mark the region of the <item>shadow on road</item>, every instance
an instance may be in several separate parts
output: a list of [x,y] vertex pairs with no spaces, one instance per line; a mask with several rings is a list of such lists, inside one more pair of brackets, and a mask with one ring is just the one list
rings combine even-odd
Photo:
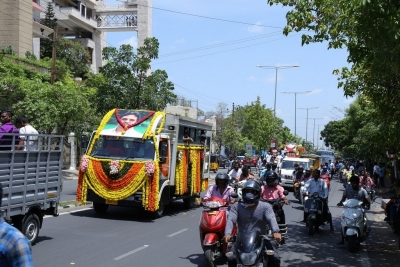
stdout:
[[[99,214],[94,211],[94,209],[90,209],[86,210],[78,211],[72,213],[69,215],[80,217],[86,217],[102,219],[110,220],[133,221],[148,223],[152,223],[155,219],[153,218],[151,213],[144,210],[140,208],[131,207],[127,207],[109,206],[107,212],[103,214]],[[163,217],[174,217],[186,212],[196,209],[197,207],[193,209],[185,209],[183,201],[176,201],[165,207]]]

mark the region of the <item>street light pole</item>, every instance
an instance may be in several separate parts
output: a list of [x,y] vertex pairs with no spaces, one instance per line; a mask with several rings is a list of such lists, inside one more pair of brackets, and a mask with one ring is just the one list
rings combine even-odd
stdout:
[[290,94],[294,94],[295,96],[295,139],[297,135],[297,116],[296,112],[297,108],[297,94],[306,94],[312,92],[310,91],[293,92],[285,92],[281,91],[281,93]]
[[[313,129],[313,145],[315,149],[315,120],[319,120],[324,118],[309,118],[314,120]],[[316,138],[318,139],[318,137]],[[318,142],[318,140],[316,141]]]
[[275,88],[274,105],[274,118],[276,114],[276,106],[277,88],[277,81],[278,69],[284,69],[300,67],[298,65],[280,66],[265,66],[257,65],[256,67],[262,68],[265,69],[275,69],[276,71]]
[[310,108],[297,108],[299,109],[303,109],[307,110],[306,126],[306,144],[308,141],[308,111],[311,109],[316,109],[320,107],[312,107]]

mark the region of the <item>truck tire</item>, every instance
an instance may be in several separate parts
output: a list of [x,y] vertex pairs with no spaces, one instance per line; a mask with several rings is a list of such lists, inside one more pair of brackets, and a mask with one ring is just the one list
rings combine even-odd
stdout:
[[162,217],[165,209],[165,205],[162,199],[162,197],[159,202],[159,208],[155,211],[151,213],[153,219],[157,219]]
[[93,207],[95,212],[99,214],[105,214],[108,209],[109,205],[104,203],[93,202]]
[[34,213],[28,213],[23,220],[21,232],[25,235],[32,245],[35,243],[39,234],[40,226],[40,221],[38,216]]

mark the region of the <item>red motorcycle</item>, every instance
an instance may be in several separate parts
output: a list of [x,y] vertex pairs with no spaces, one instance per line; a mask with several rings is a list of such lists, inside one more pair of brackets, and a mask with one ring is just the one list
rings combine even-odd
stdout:
[[[202,203],[204,210],[202,213],[199,229],[200,231],[200,237],[201,245],[203,250],[209,267],[215,267],[214,260],[221,255],[225,255],[228,250],[228,244],[223,241],[225,228],[227,221],[227,212],[229,209],[229,204],[226,200],[216,197],[212,197]],[[234,227],[231,236],[236,235],[236,227]]]

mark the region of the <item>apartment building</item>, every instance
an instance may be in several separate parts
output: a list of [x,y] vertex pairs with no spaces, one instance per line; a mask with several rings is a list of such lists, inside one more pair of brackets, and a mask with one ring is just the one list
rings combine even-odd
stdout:
[[34,45],[40,43],[40,39],[53,32],[53,30],[41,24],[40,18],[42,13],[44,13],[44,9],[40,5],[39,0],[24,0],[26,1],[18,0],[2,0],[0,3],[0,49],[4,49],[7,47],[11,46],[15,52],[21,56],[25,55],[26,51],[33,53],[38,57],[39,55],[39,50],[33,50]]
[[102,49],[107,46],[106,35],[107,32],[130,32],[134,31],[138,32],[138,46],[143,45],[144,39],[151,36],[152,18],[151,5],[152,7],[152,0],[127,0],[123,2],[116,8],[111,8],[106,6],[103,0],[32,0],[32,6],[27,4],[31,0],[3,0],[0,3],[0,25],[10,25],[10,27],[0,27],[0,49],[11,45],[17,53],[22,56],[28,51],[33,52],[38,58],[40,49],[40,38],[46,38],[46,36],[52,33],[52,30],[39,23],[46,17],[44,12],[47,8],[48,3],[52,3],[58,26],[58,36],[63,36],[79,43],[88,51],[91,58],[91,69],[96,74],[102,65]]

